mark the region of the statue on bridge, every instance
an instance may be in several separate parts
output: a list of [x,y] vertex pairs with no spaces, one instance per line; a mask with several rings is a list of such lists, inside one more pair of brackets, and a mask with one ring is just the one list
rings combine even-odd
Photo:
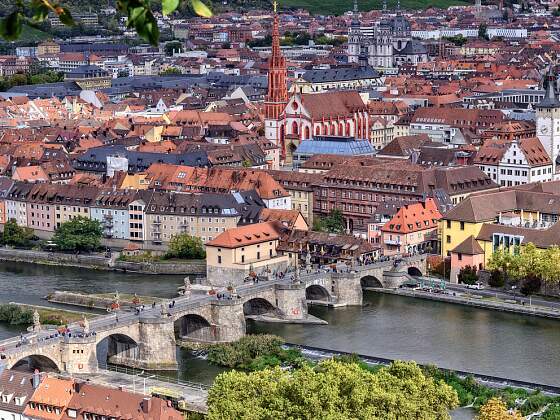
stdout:
[[112,311],[116,311],[120,309],[120,296],[118,290],[115,293],[113,301],[111,304],[110,309]]
[[83,330],[84,334],[89,334],[90,330],[90,327],[89,322],[86,316],[84,315],[82,324],[83,326]]
[[37,310],[38,309],[35,309],[33,315],[33,331],[39,331],[41,328],[40,320],[40,316]]
[[187,297],[187,298],[191,296],[192,292],[192,290],[191,283],[189,277],[185,277],[184,279],[184,283],[183,296]]

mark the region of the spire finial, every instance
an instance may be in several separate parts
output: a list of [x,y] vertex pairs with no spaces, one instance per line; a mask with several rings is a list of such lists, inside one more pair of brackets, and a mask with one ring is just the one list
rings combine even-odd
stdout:
[[356,16],[359,12],[358,7],[358,2],[359,1],[355,0],[353,2],[353,11]]
[[399,12],[401,8],[400,1],[401,0],[397,0],[397,9]]
[[273,2],[274,13],[277,13],[277,1],[275,0]]
[[383,0],[383,11],[386,11],[387,9],[387,0]]

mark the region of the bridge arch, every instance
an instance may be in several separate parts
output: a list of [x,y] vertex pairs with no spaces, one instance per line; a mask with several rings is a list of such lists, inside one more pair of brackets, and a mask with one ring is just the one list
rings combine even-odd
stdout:
[[18,360],[11,366],[11,369],[29,372],[33,372],[37,369],[42,372],[60,372],[62,371],[61,367],[58,362],[49,356],[38,354],[31,354]]
[[421,270],[415,266],[409,266],[407,270],[408,274],[414,277],[421,277],[423,274]]
[[306,300],[325,301],[329,301],[330,295],[327,289],[323,286],[314,284],[307,287],[305,291],[306,296]]
[[245,316],[260,315],[277,311],[276,307],[266,299],[259,297],[253,298],[246,301],[243,305],[243,312]]
[[103,364],[111,363],[112,364],[120,364],[129,366],[133,366],[139,355],[139,346],[136,340],[125,334],[119,333],[114,333],[108,335],[100,340],[97,344],[96,349],[98,363]]
[[215,340],[215,329],[206,318],[197,314],[186,314],[179,318],[175,322],[175,330],[179,338],[184,340],[201,341],[211,341]]
[[372,275],[366,275],[360,279],[360,283],[362,288],[382,288],[383,286],[382,282],[376,277]]

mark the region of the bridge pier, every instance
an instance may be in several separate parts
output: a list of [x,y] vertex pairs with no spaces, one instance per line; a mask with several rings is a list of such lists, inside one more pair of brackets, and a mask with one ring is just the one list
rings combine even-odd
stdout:
[[245,335],[246,329],[246,325],[243,308],[243,302],[236,300],[219,300],[211,303],[212,317],[213,325],[215,325],[215,338],[217,342],[231,342],[236,341]]
[[64,341],[60,342],[60,356],[62,364],[62,369],[67,372],[72,374],[85,373],[94,373],[98,371],[97,348],[97,342],[95,336],[85,337],[86,338],[70,337],[65,338]]
[[304,284],[276,284],[275,287],[276,306],[279,310],[283,319],[290,320],[301,320],[307,318],[308,313],[307,311],[306,294],[305,292],[306,288]]
[[331,273],[331,280],[332,282],[331,289],[337,297],[337,303],[343,303],[349,306],[361,306],[363,302],[363,295],[361,283],[361,275],[357,273]]
[[139,347],[137,357],[133,362],[136,367],[148,370],[176,370],[178,366],[176,355],[176,346],[174,330],[174,326],[172,318],[141,318],[138,325],[139,331]]

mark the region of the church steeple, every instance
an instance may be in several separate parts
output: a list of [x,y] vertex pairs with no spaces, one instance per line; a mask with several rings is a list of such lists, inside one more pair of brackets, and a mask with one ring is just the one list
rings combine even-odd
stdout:
[[279,20],[277,12],[277,4],[274,0],[274,15],[272,31],[272,42],[271,55],[268,62],[269,66],[268,73],[268,92],[265,104],[265,117],[268,119],[278,119],[279,115],[283,111],[288,99],[286,79],[287,75],[285,58],[282,54],[280,47]]
[[273,2],[274,8],[274,14],[272,30],[272,43],[271,54],[268,61],[268,90],[264,105],[265,127],[265,134],[266,138],[281,148],[281,154],[285,157],[284,136],[284,127],[280,120],[280,116],[284,110],[288,101],[286,60],[280,49],[279,18],[277,11],[277,1]]

